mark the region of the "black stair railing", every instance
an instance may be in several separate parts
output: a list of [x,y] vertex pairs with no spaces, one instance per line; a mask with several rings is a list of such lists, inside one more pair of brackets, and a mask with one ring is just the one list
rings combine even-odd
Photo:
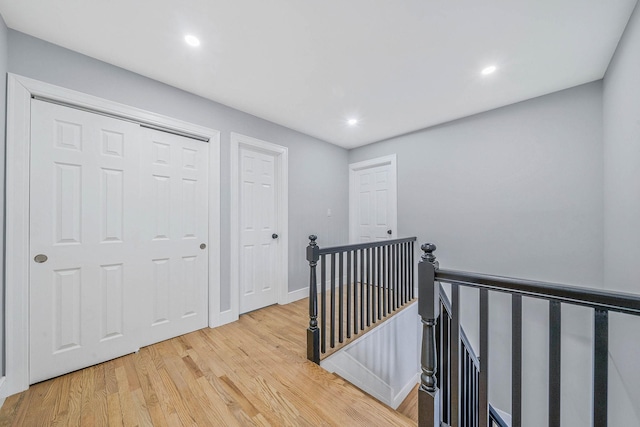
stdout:
[[[470,427],[475,426],[484,427],[501,422],[499,414],[488,404],[489,373],[488,368],[489,352],[489,292],[494,291],[512,294],[512,370],[511,389],[512,400],[511,427],[521,427],[522,421],[522,297],[528,297],[547,300],[549,304],[549,357],[548,426],[559,426],[561,411],[560,387],[561,369],[561,304],[585,306],[594,309],[594,332],[592,377],[593,385],[593,423],[594,427],[607,427],[608,403],[608,311],[640,316],[640,296],[564,285],[440,269],[434,253],[436,245],[428,243],[421,246],[423,252],[418,267],[418,308],[423,326],[421,354],[421,376],[418,399],[418,426],[435,426],[438,419],[443,425]],[[460,336],[460,286],[479,288],[479,354],[479,359],[464,361],[470,347]],[[451,284],[451,305],[442,303],[441,283]],[[440,406],[436,407],[436,393],[440,393]]]
[[[400,309],[414,298],[414,246],[416,237],[340,246],[321,248],[316,243],[317,237],[311,234],[307,252],[307,258],[310,268],[309,301],[309,326],[307,330],[307,359],[320,364],[321,354],[327,353],[327,345],[332,348],[387,317]],[[318,287],[318,268],[320,278]]]

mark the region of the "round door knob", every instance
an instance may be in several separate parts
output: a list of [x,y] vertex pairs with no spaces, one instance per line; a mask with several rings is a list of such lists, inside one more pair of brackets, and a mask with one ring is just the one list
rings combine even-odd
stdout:
[[43,254],[39,254],[34,257],[34,261],[37,263],[43,263],[47,261],[48,259],[49,258],[45,255]]
[[277,239],[279,237],[278,234],[274,233],[272,235],[272,239]]
[[388,229],[390,230],[387,230],[387,234],[390,235],[392,234],[392,230]]
[[200,243],[200,249],[204,250],[206,248],[206,244],[202,243],[201,245]]

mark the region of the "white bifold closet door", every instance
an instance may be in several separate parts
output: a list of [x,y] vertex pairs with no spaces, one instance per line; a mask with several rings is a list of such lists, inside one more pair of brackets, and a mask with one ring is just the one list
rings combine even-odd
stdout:
[[142,346],[207,326],[207,249],[199,249],[207,243],[207,143],[143,128],[136,124],[33,99],[31,130],[30,207],[30,384],[133,352]]

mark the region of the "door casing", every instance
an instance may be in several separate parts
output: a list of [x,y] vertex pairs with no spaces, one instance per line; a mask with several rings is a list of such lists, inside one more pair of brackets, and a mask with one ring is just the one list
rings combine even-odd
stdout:
[[29,383],[29,268],[31,260],[29,256],[29,232],[30,145],[31,97],[35,96],[72,105],[91,110],[143,122],[163,128],[209,138],[209,243],[209,327],[220,325],[220,172],[220,132],[215,130],[54,85],[14,74],[8,72],[7,90],[6,179],[6,227],[5,231],[6,247],[5,292],[5,380],[0,382],[0,399],[28,389]]
[[220,313],[221,324],[237,320],[239,316],[239,279],[240,229],[239,215],[241,209],[238,190],[240,179],[239,155],[241,147],[272,154],[276,157],[277,209],[277,227],[281,241],[279,246],[280,252],[276,261],[279,266],[279,276],[276,280],[278,288],[278,304],[286,304],[288,300],[288,242],[289,238],[288,227],[288,148],[255,138],[232,132],[231,137],[231,209],[230,228],[231,236],[230,241],[231,245],[230,298],[230,308]]

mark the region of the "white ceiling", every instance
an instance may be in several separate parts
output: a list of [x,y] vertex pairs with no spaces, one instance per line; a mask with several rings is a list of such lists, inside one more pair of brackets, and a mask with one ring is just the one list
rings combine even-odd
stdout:
[[[602,78],[637,0],[324,0],[320,1],[304,0],[0,0],[0,12],[10,28],[32,35],[344,147],[351,148]],[[187,47],[182,37],[189,32],[202,40],[199,48]],[[499,70],[489,76],[480,76],[480,69],[494,63]],[[348,126],[346,121],[353,116],[361,121],[355,126]]]

